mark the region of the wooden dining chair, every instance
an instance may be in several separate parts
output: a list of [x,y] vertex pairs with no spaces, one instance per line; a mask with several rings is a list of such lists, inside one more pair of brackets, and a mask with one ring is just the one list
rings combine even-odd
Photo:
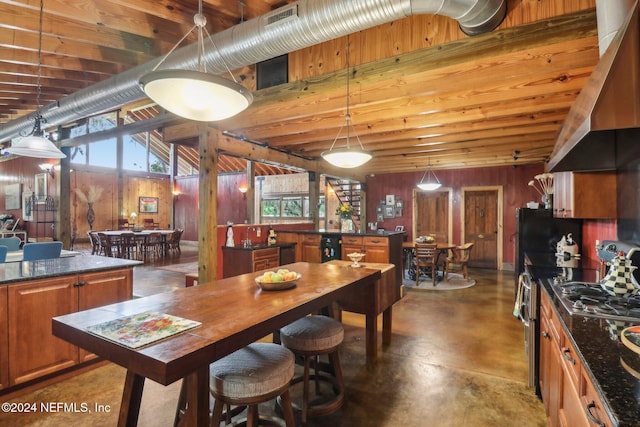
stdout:
[[422,274],[427,274],[431,276],[433,285],[434,287],[436,285],[437,267],[436,263],[437,259],[437,243],[415,243],[415,254],[414,258],[416,273],[416,286],[419,286],[420,276]]
[[451,249],[445,263],[444,276],[446,281],[448,278],[448,273],[451,271],[461,271],[465,279],[468,280],[468,263],[470,256],[470,251],[474,244],[472,241],[463,245]]
[[97,232],[91,231],[87,231],[87,235],[89,239],[89,241],[91,245],[92,250],[91,254],[94,255],[100,255],[102,251],[99,238]]
[[137,236],[132,232],[123,232],[120,237],[120,248],[119,253],[122,258],[133,259],[139,259],[139,249]]
[[111,240],[108,235],[104,234],[104,233],[99,232],[97,233],[98,237],[100,246],[105,256],[112,257],[114,256],[114,252],[116,252],[112,246],[112,244]]
[[145,261],[151,258],[158,259],[162,252],[163,252],[162,247],[163,242],[162,238],[162,234],[158,232],[152,232],[145,235],[145,239],[142,245],[142,256]]

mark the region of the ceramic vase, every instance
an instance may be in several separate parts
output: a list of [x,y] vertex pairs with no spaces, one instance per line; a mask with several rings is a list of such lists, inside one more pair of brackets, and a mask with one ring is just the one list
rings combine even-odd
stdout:
[[96,218],[95,213],[93,209],[93,203],[88,203],[88,207],[86,215],[86,217],[90,227],[90,230],[92,230],[93,224]]
[[553,209],[553,194],[545,194],[542,198],[542,200],[544,204],[544,208],[547,209]]

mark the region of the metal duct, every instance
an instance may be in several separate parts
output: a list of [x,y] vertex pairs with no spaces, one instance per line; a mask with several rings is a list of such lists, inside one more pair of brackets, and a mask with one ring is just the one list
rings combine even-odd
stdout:
[[[498,26],[506,14],[506,0],[314,0],[301,0],[215,34],[212,38],[218,50],[210,49],[206,52],[207,71],[216,74],[226,73],[225,61],[230,69],[236,69],[362,30],[417,14],[441,14],[457,20],[464,33],[474,35],[489,32]],[[141,77],[151,71],[161,59],[158,58],[62,98],[59,102],[47,105],[39,110],[49,126],[60,125],[116,108],[146,98],[138,82]],[[161,68],[197,69],[197,47],[195,43],[172,52]],[[0,128],[0,141],[5,141],[20,134],[30,132],[33,126],[30,115],[9,122]]]

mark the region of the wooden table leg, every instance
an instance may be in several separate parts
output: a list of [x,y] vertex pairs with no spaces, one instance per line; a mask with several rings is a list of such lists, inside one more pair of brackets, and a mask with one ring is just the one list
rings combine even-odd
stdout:
[[368,364],[375,364],[377,361],[377,314],[366,314],[366,330],[365,335],[366,359]]
[[135,427],[137,424],[144,385],[145,377],[136,374],[131,371],[127,371],[123,393],[119,415],[118,426],[121,427]]
[[383,323],[382,340],[383,346],[387,346],[391,343],[392,323],[392,306],[390,306],[383,311]]
[[184,426],[205,427],[209,426],[209,367],[207,365],[190,374],[184,379],[185,383],[187,406],[186,411],[180,422],[179,426]]

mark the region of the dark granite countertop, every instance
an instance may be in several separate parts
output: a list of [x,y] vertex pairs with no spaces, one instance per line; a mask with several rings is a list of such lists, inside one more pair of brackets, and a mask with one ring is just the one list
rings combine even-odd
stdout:
[[294,246],[297,244],[293,242],[288,242],[286,243],[277,243],[273,245],[269,245],[264,243],[257,244],[253,244],[247,247],[241,245],[231,246],[222,246],[223,249],[232,250],[256,250],[277,247],[285,248]]
[[142,261],[127,260],[118,258],[90,255],[80,255],[77,256],[34,261],[13,262],[0,264],[0,285],[6,285],[29,280],[57,277],[80,273],[86,273],[104,271],[130,267],[142,264]]
[[[547,279],[558,274],[558,267],[532,268],[533,273],[542,285],[541,292],[545,292],[550,296],[559,317],[588,374],[612,419],[621,427],[640,426],[640,356],[621,344],[619,334],[622,329],[640,322],[617,322],[610,320],[583,317],[569,314],[556,298]],[[574,279],[593,281],[595,277],[595,270],[573,269]]]
[[312,234],[331,235],[354,236],[384,236],[382,237],[388,236],[402,234],[406,233],[403,231],[367,231],[344,233],[339,230],[287,230],[283,229],[276,231],[289,232],[293,232],[301,234]]

